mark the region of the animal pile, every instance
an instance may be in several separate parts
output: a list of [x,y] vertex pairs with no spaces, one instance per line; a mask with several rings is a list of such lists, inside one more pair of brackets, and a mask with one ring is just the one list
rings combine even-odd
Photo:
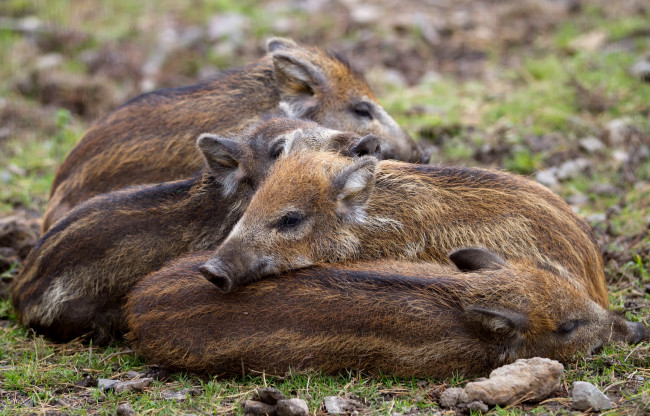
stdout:
[[560,359],[592,351],[611,341],[637,342],[648,337],[648,330],[609,311],[603,262],[589,226],[551,191],[528,179],[499,171],[420,164],[427,158],[417,145],[382,108],[361,75],[338,56],[282,38],[272,38],[262,59],[205,83],[144,94],[128,102],[94,124],[67,157],[55,176],[40,239],[12,286],[12,299],[21,323],[59,342],[85,337],[98,345],[125,337],[145,359],[170,368],[221,374],[241,374],[241,369],[280,373],[292,368],[313,368],[333,373],[352,368],[399,375],[447,377],[455,373],[480,374],[517,359],[538,356]]

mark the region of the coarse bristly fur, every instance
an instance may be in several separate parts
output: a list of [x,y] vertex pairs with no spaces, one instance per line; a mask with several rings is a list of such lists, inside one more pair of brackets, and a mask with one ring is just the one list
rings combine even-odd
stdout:
[[126,337],[147,362],[178,370],[228,375],[251,371],[282,375],[291,369],[313,369],[333,373],[354,369],[408,377],[450,377],[456,374],[485,375],[492,369],[520,358],[540,356],[563,360],[577,353],[588,354],[604,344],[617,341],[637,342],[648,335],[642,324],[628,322],[594,302],[566,280],[528,260],[502,261],[468,267],[477,248],[456,251],[451,257],[468,271],[463,272],[451,265],[389,261],[323,265],[290,272],[224,293],[204,279],[198,269],[210,256],[209,252],[199,253],[180,259],[140,281],[129,294],[126,308],[130,332]]
[[193,143],[198,135],[205,132],[229,135],[239,132],[260,119],[262,115],[277,108],[280,102],[285,102],[295,117],[311,119],[324,126],[363,135],[372,134],[380,137],[383,157],[411,161],[420,161],[423,153],[411,138],[380,105],[363,77],[338,58],[317,48],[299,45],[289,39],[273,38],[267,42],[267,55],[250,65],[225,72],[214,80],[186,87],[160,90],[144,94],[126,103],[93,125],[74,148],[56,173],[43,222],[43,231],[47,230],[75,206],[95,195],[132,185],[164,182],[188,177],[201,167],[202,160]]
[[497,252],[507,260],[526,259],[563,277],[605,308],[609,303],[600,250],[587,223],[576,215],[566,203],[542,185],[526,178],[495,170],[410,164],[391,161],[378,161],[374,158],[346,159],[332,153],[304,152],[289,156],[276,164],[227,238],[201,270],[206,277],[225,291],[268,275],[324,262],[386,258],[416,261],[448,262],[446,254],[460,247],[481,246]]
[[89,335],[96,345],[120,337],[125,329],[122,310],[126,293],[138,279],[159,268],[167,261],[187,253],[216,247],[227,234],[242,214],[248,201],[270,167],[281,155],[306,149],[329,149],[353,156],[371,154],[377,152],[378,142],[372,135],[361,138],[355,134],[339,132],[322,127],[313,122],[280,117],[272,117],[243,133],[247,137],[227,138],[203,134],[197,142],[207,165],[190,179],[153,185],[138,186],[97,196],[75,208],[40,239],[25,263],[24,268],[12,283],[12,301],[22,324],[59,341],[66,341],[82,335]]

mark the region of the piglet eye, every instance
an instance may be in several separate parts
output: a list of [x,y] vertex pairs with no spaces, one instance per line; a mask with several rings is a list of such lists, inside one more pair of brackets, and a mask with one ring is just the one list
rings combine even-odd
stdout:
[[362,118],[373,119],[371,108],[370,104],[366,102],[362,102],[355,104],[353,107],[353,111],[358,117]]
[[560,334],[566,335],[572,332],[582,325],[584,325],[584,322],[580,320],[573,320],[565,322],[558,326],[557,331]]
[[295,212],[290,212],[281,217],[278,222],[277,227],[278,231],[287,231],[296,227],[302,222],[303,218],[302,214],[294,211]]
[[269,151],[269,155],[270,159],[274,160],[276,159],[283,153],[285,145],[285,140],[278,140],[272,145]]

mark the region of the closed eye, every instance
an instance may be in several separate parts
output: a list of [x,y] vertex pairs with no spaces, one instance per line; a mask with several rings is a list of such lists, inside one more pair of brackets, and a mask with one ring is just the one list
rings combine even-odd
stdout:
[[355,104],[352,109],[355,114],[356,115],[361,118],[364,118],[372,120],[373,118],[371,105],[369,103],[365,102],[360,102],[356,104]]
[[278,140],[272,144],[269,150],[269,157],[272,161],[273,160],[277,159],[281,154],[283,154],[285,146],[285,140],[283,139],[279,139],[281,140]]
[[587,322],[577,319],[565,322],[558,326],[556,332],[561,335],[567,335],[571,333],[581,326],[585,325],[586,323]]
[[303,216],[300,212],[292,211],[282,216],[277,222],[276,227],[279,231],[283,232],[288,231],[295,228],[303,222]]

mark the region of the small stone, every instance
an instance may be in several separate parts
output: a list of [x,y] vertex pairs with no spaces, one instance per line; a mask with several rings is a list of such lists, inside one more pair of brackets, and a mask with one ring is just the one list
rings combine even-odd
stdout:
[[308,416],[309,412],[309,408],[304,400],[297,398],[293,398],[288,400],[279,400],[276,405],[276,414],[279,416]]
[[127,381],[123,381],[119,382],[113,386],[113,390],[117,393],[121,393],[131,391],[140,391],[151,384],[153,380],[152,378],[140,378],[133,380]]
[[580,174],[590,163],[587,159],[579,158],[580,159],[571,160],[564,162],[558,169],[556,175],[560,180],[574,178]]
[[275,406],[253,400],[246,400],[244,404],[244,413],[250,415],[267,415],[271,416],[276,415],[276,410]]
[[608,216],[604,213],[595,213],[589,215],[585,218],[588,223],[592,224],[605,222]]
[[350,12],[350,15],[353,21],[361,25],[375,23],[380,19],[382,14],[380,8],[376,6],[368,4],[360,4],[354,6]]
[[602,150],[605,146],[601,140],[593,136],[589,136],[579,140],[579,144],[582,149],[589,153],[593,153]]
[[590,198],[586,195],[582,193],[578,192],[567,197],[567,201],[570,205],[577,206],[581,206],[589,202]]
[[283,393],[279,390],[275,388],[271,387],[267,387],[265,388],[261,388],[257,390],[257,395],[252,399],[271,405],[275,405],[280,400],[286,399]]
[[572,408],[579,410],[585,410],[590,409],[593,411],[599,411],[609,409],[612,407],[611,400],[595,386],[588,382],[580,381],[576,381],[573,385],[572,397],[573,401]]
[[186,391],[180,390],[182,391],[166,390],[162,392],[162,397],[167,400],[173,400],[178,402],[183,401],[188,399],[188,395]]
[[473,401],[471,402],[466,404],[466,409],[477,411],[481,413],[487,413],[489,409],[489,407],[484,403],[480,401]]
[[630,69],[630,74],[635,77],[639,78],[646,82],[650,82],[650,59],[645,59],[635,63]]
[[612,184],[606,183],[597,183],[590,187],[589,191],[599,195],[615,196],[621,193],[621,189]]
[[615,146],[619,146],[624,145],[627,141],[633,130],[629,126],[627,120],[623,119],[615,119],[608,123],[605,128],[606,134],[607,139],[610,145]]
[[536,357],[531,359],[519,359],[515,363],[503,366],[493,371],[488,380],[480,382],[470,382],[464,387],[468,397],[468,402],[480,401],[486,404],[503,406],[522,401],[539,401],[545,398],[560,387],[560,380],[563,373],[563,366],[558,361]]
[[536,181],[548,187],[556,186],[558,183],[556,176],[557,168],[550,168],[537,172],[535,177]]
[[125,376],[126,379],[131,379],[140,378],[145,376],[145,373],[143,373],[131,370],[126,373]]
[[339,400],[340,398],[336,396],[329,396],[324,398],[324,403],[326,410],[329,414],[338,414],[343,413],[343,410]]
[[134,416],[137,414],[136,413],[129,403],[123,403],[118,406],[116,412],[117,416]]
[[97,387],[105,391],[112,389],[116,384],[120,382],[119,380],[103,379],[102,380],[101,378],[97,380]]
[[92,376],[90,375],[85,375],[83,379],[77,381],[73,384],[77,387],[83,388],[86,387],[97,387],[98,385],[98,380]]
[[589,32],[579,36],[572,40],[568,45],[571,50],[575,52],[584,52],[582,51],[593,52],[599,50],[606,43],[607,39],[607,35],[604,31],[598,30],[594,30],[596,31]]
[[617,150],[612,153],[612,155],[613,159],[617,162],[619,163],[623,163],[627,162],[628,158],[628,152],[624,150]]
[[64,58],[61,54],[57,53],[48,53],[39,58],[35,66],[36,70],[44,71],[51,70],[58,67],[62,65]]
[[441,407],[448,408],[452,408],[457,406],[461,403],[465,403],[469,400],[467,394],[463,388],[449,388],[443,392],[440,396],[440,403]]
[[324,404],[326,409],[329,414],[349,414],[357,412],[357,413],[361,410],[365,410],[366,406],[358,400],[344,398],[336,396],[329,396],[324,398]]
[[209,19],[208,24],[208,37],[211,41],[218,40],[224,40],[233,41],[237,44],[241,42],[244,34],[250,23],[249,18],[240,13],[232,12],[230,13],[224,13],[216,15]]

